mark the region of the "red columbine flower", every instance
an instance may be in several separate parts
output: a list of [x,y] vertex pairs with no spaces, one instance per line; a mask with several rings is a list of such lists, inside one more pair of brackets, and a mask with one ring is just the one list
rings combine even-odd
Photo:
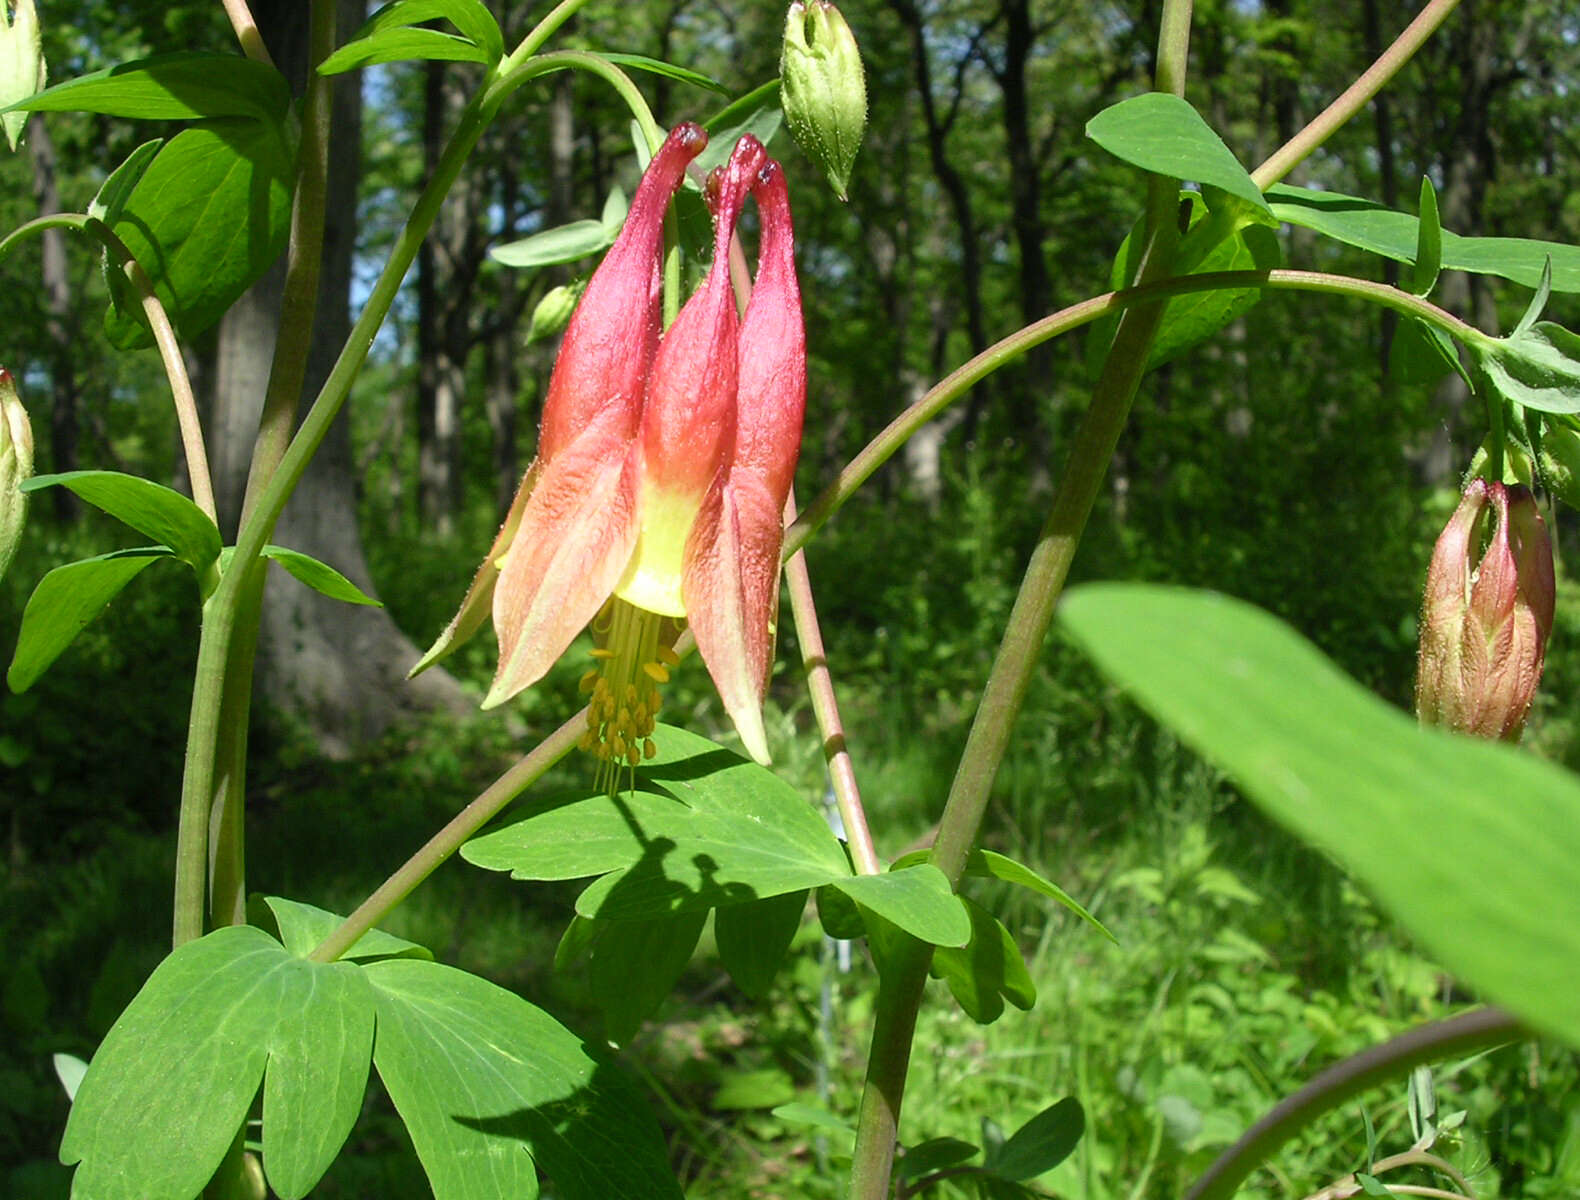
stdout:
[[[538,680],[586,626],[593,626],[599,664],[582,679],[590,700],[585,746],[613,767],[654,753],[650,737],[682,621],[690,622],[709,670],[750,754],[768,761],[760,707],[772,655],[772,621],[783,527],[781,514],[797,458],[804,398],[804,335],[792,257],[792,233],[783,175],[754,137],[744,136],[706,189],[715,220],[715,255],[709,275],[666,332],[660,333],[662,218],[687,164],[707,143],[701,128],[685,123],[671,133],[641,180],[621,234],[593,276],[567,329],[546,397],[537,455],[459,614],[413,671],[434,663],[481,626],[489,601],[501,649],[498,670],[483,707],[496,706]],[[748,192],[757,197],[762,219],[759,274],[743,323],[738,317],[729,276],[729,245]]]
[[[1555,583],[1551,544],[1529,488],[1474,478],[1467,486],[1462,500],[1436,544],[1427,575],[1421,618],[1416,703],[1421,722],[1446,726],[1484,737],[1518,741],[1543,670],[1546,641],[1554,619]],[[1484,543],[1486,548],[1472,573],[1471,562]]]

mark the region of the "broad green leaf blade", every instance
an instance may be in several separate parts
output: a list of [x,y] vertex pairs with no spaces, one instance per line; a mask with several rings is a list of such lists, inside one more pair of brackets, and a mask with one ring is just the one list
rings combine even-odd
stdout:
[[[280,897],[266,896],[264,900],[278,925],[283,944],[290,953],[298,957],[306,957],[342,923],[342,917],[318,908]],[[398,957],[407,957],[432,960],[432,952],[425,947],[373,928],[358,939],[338,961],[354,961]]]
[[687,731],[660,725],[654,736],[659,754],[637,770],[638,789],[612,799],[605,795],[548,798],[529,807],[526,818],[467,843],[461,855],[472,864],[529,879],[564,879],[611,872],[580,895],[576,910],[585,916],[616,920],[638,920],[738,903],[813,887],[850,874],[849,861],[823,819],[799,794],[768,771]]
[[650,920],[630,921],[591,921],[586,948],[590,955],[589,978],[592,994],[603,1014],[606,1038],[616,1045],[626,1045],[643,1022],[654,1013],[669,994],[692,957],[706,919],[706,911],[694,911]]
[[1435,190],[1429,176],[1423,176],[1420,193],[1417,244],[1413,259],[1410,290],[1421,297],[1429,294],[1434,286],[1442,264],[1442,235]]
[[952,994],[965,1012],[980,1024],[990,1024],[1003,1014],[1005,999],[1024,1012],[1035,1004],[1036,993],[1019,948],[1007,929],[991,914],[970,900],[962,898],[971,922],[970,940],[964,948],[941,946],[934,950],[932,973],[946,982]]
[[1479,375],[1497,394],[1528,409],[1550,413],[1580,413],[1580,336],[1552,322],[1540,321],[1504,338],[1482,338],[1466,342]]
[[274,560],[295,579],[329,598],[351,604],[382,607],[382,602],[369,596],[334,568],[304,553],[271,544],[264,547],[260,552],[263,557]]
[[799,927],[807,899],[807,890],[801,890],[773,897],[718,909],[715,916],[715,936],[720,957],[734,982],[749,997],[759,1001],[767,996],[774,978]]
[[398,958],[362,968],[377,994],[378,1016],[374,1062],[410,1133],[436,1200],[472,1200],[476,1197],[535,1197],[538,1190],[534,1161],[551,1177],[562,1200],[678,1200],[681,1194],[670,1170],[662,1138],[640,1092],[614,1065],[590,1052],[573,1034],[518,996],[468,974],[434,963]]
[[532,268],[569,263],[602,252],[612,244],[619,231],[618,226],[612,229],[601,220],[586,219],[577,221],[491,248],[488,256],[506,266],[517,268]]
[[1517,336],[1524,333],[1537,323],[1550,298],[1552,277],[1551,258],[1544,265],[1543,274],[1527,306],[1526,310],[1510,334]]
[[1031,1180],[1056,1167],[1072,1153],[1084,1132],[1084,1111],[1075,1097],[1066,1097],[1034,1116],[999,1146],[992,1148],[984,1162],[984,1169],[1001,1178],[1017,1182]]
[[87,210],[87,216],[111,225],[119,220],[127,200],[150,163],[164,143],[164,139],[160,138],[144,143],[136,148],[105,180]]
[[[1311,229],[1342,242],[1402,262],[1413,262],[1419,237],[1417,218],[1389,209],[1373,201],[1333,192],[1304,189],[1281,184],[1270,187],[1266,193],[1274,215],[1281,221]],[[1460,236],[1445,230],[1441,235],[1442,269],[1495,275],[1532,288],[1538,287],[1546,261],[1552,259],[1552,289],[1562,293],[1580,292],[1580,246],[1518,238]]]
[[837,889],[862,906],[918,939],[939,946],[964,946],[971,936],[971,923],[962,900],[952,892],[943,873],[931,864],[922,865],[873,875],[852,876],[828,881]]
[[320,65],[319,73],[328,76],[344,73],[363,67],[399,61],[461,61],[483,63],[490,62],[485,52],[470,41],[444,31],[418,28],[392,28],[355,40],[339,48]]
[[[181,335],[188,340],[212,326],[283,250],[288,232],[293,152],[279,123],[229,118],[186,129],[165,143],[138,181],[113,229],[153,280],[158,295]],[[152,344],[139,309],[120,301],[106,315],[106,333],[122,350]]]
[[623,68],[638,70],[655,74],[703,88],[721,95],[731,95],[730,89],[718,81],[700,72],[642,55],[604,51],[596,51],[594,56]]
[[[79,1163],[72,1192],[100,1200],[190,1200],[201,1191],[239,1130],[271,1059],[321,1059],[318,1078],[293,1073],[297,1064],[287,1064],[283,1083],[276,1086],[278,1118],[310,1148],[285,1157],[293,1186],[303,1183],[310,1158],[328,1163],[361,1103],[346,1099],[350,1077],[366,1073],[366,1046],[357,1031],[366,1027],[373,1002],[357,969],[341,964],[317,965],[294,957],[259,929],[234,925],[182,946],[162,962],[102,1042],[77,1093],[60,1150],[62,1163]],[[322,1086],[334,1075],[334,1101],[325,1107],[321,1097],[297,1094],[298,1084]],[[345,1032],[331,1028],[336,1018],[347,1020]],[[266,1124],[265,1154],[271,1140]]]
[[313,971],[314,986],[299,1009],[280,1012],[270,1040],[262,1108],[263,1130],[262,1162],[270,1187],[284,1200],[299,1200],[311,1191],[338,1155],[363,1107],[374,1039],[374,1007],[370,988],[355,967],[338,964],[303,964]]
[[1370,695],[1277,619],[1240,602],[1207,593],[1134,585],[1088,585],[1072,592],[1060,608],[1064,622],[1101,668],[1189,744],[1227,771],[1253,801],[1300,836],[1336,857],[1450,970],[1536,1027],[1580,1046],[1580,780],[1513,747],[1418,727],[1415,721]]
[[1188,102],[1170,93],[1151,92],[1127,99],[1100,112],[1088,122],[1085,133],[1110,154],[1152,173],[1218,187],[1261,211],[1268,211],[1267,202],[1250,176],[1219,137]]
[[134,119],[188,120],[221,117],[247,117],[271,121],[283,119],[290,107],[290,90],[284,78],[273,67],[236,55],[197,53],[173,53],[133,61],[67,80],[10,107],[17,111],[66,111],[91,112]]
[[136,476],[110,471],[80,471],[34,477],[22,486],[26,492],[49,486],[64,486],[80,498],[170,549],[174,555],[201,573],[218,559],[222,546],[218,528],[192,500],[170,488]]
[[136,575],[157,559],[172,556],[165,547],[149,547],[104,555],[55,568],[43,577],[32,594],[24,611],[13,658],[7,673],[7,682],[13,692],[21,693],[29,688],[82,631]]
[[409,26],[436,19],[448,20],[470,41],[484,51],[488,62],[497,61],[504,53],[503,38],[497,21],[482,0],[395,0],[373,14],[358,33],[358,37],[384,30]]

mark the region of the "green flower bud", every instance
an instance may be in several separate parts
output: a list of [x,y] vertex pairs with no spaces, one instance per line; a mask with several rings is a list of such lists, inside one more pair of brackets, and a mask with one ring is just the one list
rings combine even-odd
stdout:
[[4,575],[22,535],[27,498],[19,486],[33,474],[33,441],[30,423],[10,372],[0,367],[0,578]]
[[827,0],[794,0],[788,11],[780,66],[781,99],[784,115],[798,146],[823,168],[836,194],[843,201],[867,120],[867,102],[863,68],[857,43],[839,10]]
[[[45,66],[42,53],[40,29],[33,0],[14,0],[14,14],[7,19],[7,0],[0,0],[0,108],[25,100],[44,88]],[[16,149],[29,114],[25,112],[11,112],[0,116],[0,122],[12,150]]]
[[541,298],[533,312],[526,337],[527,345],[556,336],[566,328],[587,284],[586,278],[552,289]]

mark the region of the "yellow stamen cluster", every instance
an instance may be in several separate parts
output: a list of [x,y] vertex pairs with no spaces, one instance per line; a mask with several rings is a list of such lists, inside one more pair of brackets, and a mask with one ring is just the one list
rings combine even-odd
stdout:
[[600,646],[591,653],[598,664],[586,672],[580,682],[580,692],[588,697],[587,727],[578,745],[599,759],[598,780],[613,794],[622,768],[631,768],[657,754],[652,736],[662,701],[657,685],[668,682],[670,668],[679,663],[676,653],[658,642],[663,618],[618,599],[611,599],[591,625]]

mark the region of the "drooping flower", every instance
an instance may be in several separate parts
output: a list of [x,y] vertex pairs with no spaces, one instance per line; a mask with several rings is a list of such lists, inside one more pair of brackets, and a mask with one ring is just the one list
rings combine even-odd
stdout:
[[1546,643],[1554,620],[1555,582],[1551,543],[1529,488],[1472,478],[1435,547],[1427,575],[1420,626],[1416,706],[1421,721],[1485,737],[1518,741],[1541,677]]
[[[772,655],[772,620],[782,533],[781,512],[797,456],[804,396],[804,340],[793,264],[790,218],[782,174],[754,137],[744,136],[710,179],[706,193],[715,221],[714,259],[706,280],[661,334],[661,226],[665,207],[707,136],[695,125],[681,125],[669,135],[640,182],[622,232],[591,280],[567,329],[546,396],[537,455],[456,619],[413,670],[431,665],[478,629],[490,608],[500,645],[499,667],[483,707],[498,705],[541,678],[585,627],[592,625],[598,663],[582,680],[590,705],[584,745],[613,769],[654,752],[650,737],[682,621],[693,625],[703,657],[750,754],[768,761],[759,708]],[[756,195],[763,219],[758,280],[743,323],[737,314],[729,273],[729,246],[748,194]]]

